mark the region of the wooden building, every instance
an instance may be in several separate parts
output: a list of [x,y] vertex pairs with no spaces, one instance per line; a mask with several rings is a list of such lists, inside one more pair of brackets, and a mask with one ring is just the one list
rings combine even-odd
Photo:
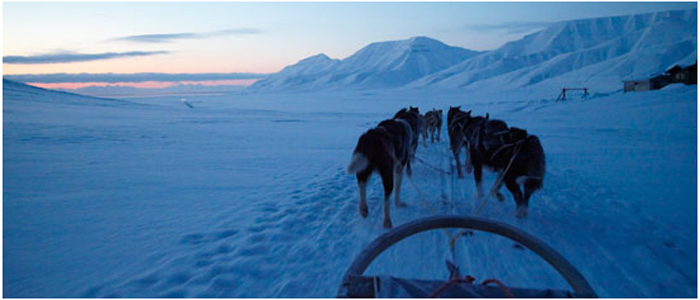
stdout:
[[697,84],[697,62],[691,66],[683,67],[676,65],[665,72],[671,76],[672,83],[683,83],[687,85],[693,84]]
[[660,89],[672,83],[697,84],[697,61],[695,64],[685,67],[683,67],[676,65],[667,70],[664,74],[647,79],[633,80],[623,81],[624,85],[624,92],[626,92],[656,90]]

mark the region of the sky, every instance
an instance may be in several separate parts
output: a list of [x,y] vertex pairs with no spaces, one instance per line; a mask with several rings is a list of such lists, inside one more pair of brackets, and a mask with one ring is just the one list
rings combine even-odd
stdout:
[[[128,74],[151,73],[150,82],[177,82],[176,73],[184,82],[191,73],[219,75],[198,78],[202,83],[249,84],[264,74],[278,72],[283,68],[309,56],[324,53],[333,58],[344,59],[372,42],[405,39],[416,36],[429,36],[450,45],[476,50],[490,50],[558,21],[671,10],[697,8],[696,2],[674,3],[665,2],[621,3],[574,2],[564,3],[540,2],[495,3],[459,2],[428,3],[408,2],[369,3],[365,2],[337,3],[304,2],[300,3],[274,3],[224,2],[204,3],[164,2],[145,3],[131,2],[111,3],[89,2],[57,3],[4,2],[3,7],[3,75],[29,74],[86,73],[103,75],[90,80],[66,77],[75,87],[96,84],[112,84],[117,81],[106,73]],[[160,73],[172,75],[164,80]]]

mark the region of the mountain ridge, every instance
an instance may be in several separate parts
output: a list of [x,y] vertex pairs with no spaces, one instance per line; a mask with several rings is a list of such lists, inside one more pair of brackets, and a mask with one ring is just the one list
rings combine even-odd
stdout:
[[323,54],[308,57],[252,85],[247,89],[256,91],[293,90],[402,88],[435,88],[464,89],[487,86],[514,88],[523,88],[536,86],[577,85],[597,85],[598,90],[611,91],[621,89],[618,82],[631,78],[649,76],[663,72],[667,67],[680,62],[692,62],[692,56],[697,57],[697,9],[690,9],[620,16],[581,19],[557,22],[515,41],[511,41],[494,50],[479,52],[447,45],[430,37],[415,37],[404,40],[371,43],[344,59],[332,59]]
[[444,69],[480,52],[447,45],[435,39],[420,36],[404,40],[400,40],[372,43],[364,47],[345,59],[332,59],[324,54],[318,54],[301,60],[295,64],[286,67],[281,71],[253,84],[250,89],[257,90],[276,89],[319,88],[353,86],[364,88],[399,87],[426,75]]

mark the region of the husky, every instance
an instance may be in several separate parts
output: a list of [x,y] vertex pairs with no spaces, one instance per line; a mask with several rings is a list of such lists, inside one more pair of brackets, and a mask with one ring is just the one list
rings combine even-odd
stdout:
[[395,206],[400,207],[406,206],[400,199],[400,190],[404,167],[408,168],[407,173],[410,177],[410,156],[414,138],[413,130],[409,122],[399,119],[384,120],[375,128],[369,130],[360,136],[347,169],[349,174],[356,174],[358,182],[360,200],[359,207],[360,214],[364,219],[369,214],[366,199],[366,187],[372,173],[376,171],[381,175],[384,191],[384,218],[383,227],[392,228],[392,222],[390,216],[390,202],[389,198],[394,188]]
[[[460,160],[461,147],[465,147],[465,162],[464,166],[467,173],[471,173],[472,169],[477,190],[476,197],[480,198],[484,196],[482,185],[482,167],[488,159],[486,152],[483,148],[482,144],[483,134],[483,128],[489,117],[488,113],[485,117],[478,116],[472,117],[471,110],[465,113],[458,107],[450,107],[448,114],[448,132],[450,139],[450,145],[457,164],[458,177],[463,179]],[[501,192],[497,190],[496,197],[502,202],[505,198]]]
[[[409,156],[411,161],[413,161],[415,157],[416,152],[419,139],[419,134],[418,134],[421,124],[420,113],[418,108],[410,106],[409,109],[404,108],[396,113],[393,119],[396,120],[407,123],[410,127],[412,131],[411,138],[411,151]],[[410,168],[406,170],[410,172]]]
[[[506,123],[500,120],[489,120],[488,113],[485,118],[467,116],[463,129],[464,136],[468,143],[471,155],[467,163],[471,163],[474,170],[474,177],[477,188],[477,196],[481,197],[483,193],[481,186],[482,174],[482,167],[485,166],[503,176],[503,179],[496,188],[497,192],[504,183],[513,196],[517,209],[516,216],[521,218],[526,217],[530,198],[533,193],[542,188],[545,171],[545,154],[538,137],[527,133],[527,131],[516,127],[509,128]],[[499,201],[504,201],[504,196],[498,191],[496,196]]]
[[442,122],[442,110],[438,110],[434,109],[425,114],[425,120],[426,126],[425,124],[426,131],[430,133],[430,140],[433,144],[435,140],[435,131],[437,131],[437,142],[440,142],[440,138]]
[[508,169],[505,174],[502,182],[511,193],[516,204],[517,210],[516,216],[522,218],[526,217],[528,213],[529,201],[532,194],[536,191],[541,189],[543,185],[546,164],[545,153],[538,137],[534,135],[530,135],[527,131],[516,127],[510,127],[507,132],[499,134],[500,145],[497,143],[490,148],[486,149],[489,160],[489,166],[501,173]]
[[419,128],[418,130],[423,142],[423,147],[427,147],[428,126],[427,121],[427,112],[425,115],[419,114]]
[[464,129],[465,127],[471,119],[471,111],[465,112],[461,110],[461,106],[450,107],[448,114],[448,133],[450,140],[450,149],[452,150],[456,163],[459,178],[463,178],[463,175],[459,156],[463,147],[467,147],[467,158],[464,166],[469,174],[471,171],[469,161],[470,161],[469,154],[468,141],[465,136]]

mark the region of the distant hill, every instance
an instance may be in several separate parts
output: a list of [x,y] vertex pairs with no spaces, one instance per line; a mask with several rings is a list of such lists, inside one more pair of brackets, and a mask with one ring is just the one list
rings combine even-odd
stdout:
[[45,89],[6,79],[3,79],[3,101],[39,102],[45,103],[83,105],[112,106],[131,105],[135,104],[127,101],[104,98],[91,97],[67,92]]

